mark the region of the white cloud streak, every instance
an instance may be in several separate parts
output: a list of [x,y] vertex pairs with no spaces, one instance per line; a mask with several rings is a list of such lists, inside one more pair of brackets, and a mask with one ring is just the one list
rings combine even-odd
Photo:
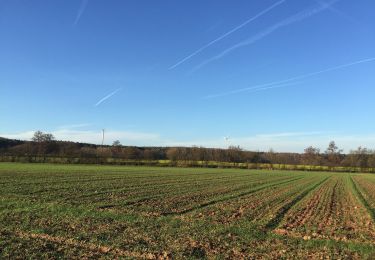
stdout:
[[121,88],[120,88],[116,90],[107,95],[98,101],[94,106],[96,107],[98,106],[105,101],[110,98],[121,90],[123,89]]
[[[158,134],[150,133],[138,132],[130,131],[126,131],[106,130],[105,135],[105,144],[112,144],[112,142],[116,140],[120,140],[124,145],[148,145],[160,142],[160,138]],[[63,129],[58,129],[53,131],[49,132],[55,136],[56,140],[67,141],[80,142],[97,144],[101,144],[102,137],[102,133],[99,129],[98,131],[92,130],[85,130]],[[13,139],[27,140],[31,140],[33,136],[35,131],[27,131],[14,134],[0,134],[0,136]]]
[[[274,84],[270,85],[266,84],[259,85],[247,88],[245,90],[251,93],[262,91],[265,91],[271,89],[289,87],[287,86],[292,86],[297,85],[302,83],[300,82],[293,82],[289,83],[279,84]],[[238,89],[232,91],[216,94],[210,95],[203,98],[204,99],[209,99],[226,96],[239,93],[242,92],[244,92],[244,89]]]
[[255,35],[243,41],[236,44],[225,50],[219,54],[204,61],[194,68],[191,72],[193,72],[214,61],[222,58],[237,49],[243,47],[253,44],[271,34],[277,30],[284,27],[304,20],[325,10],[335,3],[341,0],[334,0],[329,2],[324,5],[320,5],[316,7],[307,9],[289,17],[288,18],[269,27]]
[[286,1],[287,0],[281,0],[272,5],[264,10],[263,10],[251,18],[247,20],[243,23],[239,25],[210,42],[198,49],[175,64],[168,68],[169,70],[173,69],[177,67],[186,61],[190,59],[204,50],[219,41],[225,38],[250,23],[254,21],[263,15],[264,15],[269,12],[273,9]]
[[256,135],[257,137],[264,138],[268,138],[273,139],[271,138],[292,137],[302,137],[318,135],[324,134],[324,132],[316,131],[313,131],[309,132],[287,132],[268,134],[260,134]]
[[26,140],[31,140],[31,139],[33,136],[35,131],[23,131],[25,132],[13,133],[12,134],[6,133],[0,133],[0,137],[9,138],[9,139]]
[[336,8],[335,8],[331,5],[327,5],[327,3],[317,0],[314,1],[323,6],[326,6],[328,7],[326,8],[333,13],[337,14],[343,17],[349,21],[360,26],[363,26],[360,22],[352,18],[352,17],[341,11]]
[[207,98],[205,99],[211,98],[220,97],[243,92],[252,91],[258,91],[270,89],[275,88],[288,87],[286,86],[295,85],[300,83],[295,83],[293,84],[292,81],[305,79],[311,77],[321,74],[327,73],[330,72],[335,71],[349,67],[364,63],[373,62],[375,61],[375,57],[372,58],[369,58],[356,61],[340,65],[329,68],[323,70],[312,72],[305,74],[278,81],[262,84],[257,85],[245,88],[238,89],[227,92],[216,94],[210,95],[204,98]]
[[76,18],[74,22],[74,26],[76,26],[78,23],[82,15],[87,7],[88,3],[88,0],[82,0],[81,3],[80,7],[76,16]]
[[[342,134],[330,132],[309,131],[311,132],[288,132],[260,134],[239,137],[233,136],[230,139],[230,145],[238,145],[245,149],[253,151],[267,151],[272,148],[274,150],[280,152],[302,152],[307,147],[311,145],[319,148],[324,151],[330,141],[334,140],[340,148],[347,152],[360,146],[375,150],[375,133],[369,134]],[[162,138],[159,134],[151,133],[123,131],[107,130],[105,136],[105,144],[111,144],[115,140],[119,140],[123,145],[146,146],[184,146],[188,147],[195,146],[199,146],[215,148],[227,148],[228,144],[223,137],[216,137],[197,140],[187,140],[183,141],[166,139]],[[50,132],[59,140],[99,144],[101,143],[101,131],[96,131],[92,130],[88,131],[63,129]],[[10,134],[0,133],[1,137],[24,140],[30,140],[35,131],[26,131],[14,134]]]
[[59,129],[69,129],[82,128],[87,127],[92,125],[93,124],[85,123],[80,123],[82,124],[77,124],[63,125],[56,127]]
[[[334,140],[341,150],[342,149],[347,153],[354,149],[358,148],[359,146],[366,147],[370,149],[375,149],[375,134],[357,135],[349,135],[333,133],[313,132],[292,132],[290,133],[258,134],[257,135],[237,137],[231,137],[230,141],[230,145],[238,145],[242,148],[252,151],[267,151],[271,149],[278,152],[295,152],[302,153],[306,147],[311,145],[318,148],[323,151],[327,148],[330,141]],[[199,146],[217,148],[227,148],[229,144],[221,137],[216,138],[186,141],[170,141],[164,144],[170,146],[185,146],[189,147],[194,146]]]

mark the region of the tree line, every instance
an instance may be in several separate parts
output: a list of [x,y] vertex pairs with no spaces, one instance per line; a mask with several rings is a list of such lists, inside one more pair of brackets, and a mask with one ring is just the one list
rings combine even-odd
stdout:
[[208,161],[239,163],[260,163],[294,165],[306,165],[335,167],[340,166],[348,167],[375,168],[375,151],[365,148],[360,147],[345,154],[332,140],[328,145],[325,151],[321,151],[317,148],[311,146],[306,148],[303,153],[279,153],[272,150],[266,152],[252,151],[245,150],[238,146],[231,146],[225,149],[198,147],[146,147],[124,146],[118,140],[114,141],[112,145],[99,145],[61,141],[57,141],[52,134],[36,131],[31,141],[23,141],[0,138],[0,155],[15,156],[47,156],[77,158],[118,158],[132,160],[159,160],[182,161],[195,161],[210,162]]

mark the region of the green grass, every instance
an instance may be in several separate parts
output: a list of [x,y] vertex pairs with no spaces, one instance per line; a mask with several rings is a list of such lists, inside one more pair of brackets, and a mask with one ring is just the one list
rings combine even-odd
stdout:
[[[33,164],[0,163],[0,258],[155,258],[159,256],[177,258],[257,258],[261,257],[274,258],[316,258],[327,256],[333,258],[365,258],[375,254],[373,243],[375,238],[374,221],[369,214],[371,208],[366,200],[371,195],[359,197],[349,176],[372,178],[365,175],[339,173],[226,169],[171,168],[149,167]],[[355,216],[367,221],[367,226],[350,222],[350,230],[344,232],[348,239],[341,239],[339,230],[345,229],[349,219],[353,218],[353,213],[339,209],[339,205],[353,206],[359,210]],[[319,217],[328,219],[332,225],[321,231],[327,236],[307,239],[303,238],[315,230],[314,223]],[[294,226],[283,235],[275,231],[281,228],[288,228],[291,220],[307,218],[304,226]],[[310,205],[316,205],[318,214],[307,214]],[[324,196],[322,202],[313,204],[321,192]],[[358,235],[365,227],[369,230],[364,237]],[[333,216],[328,210],[336,210]],[[366,186],[365,191],[371,189]]]

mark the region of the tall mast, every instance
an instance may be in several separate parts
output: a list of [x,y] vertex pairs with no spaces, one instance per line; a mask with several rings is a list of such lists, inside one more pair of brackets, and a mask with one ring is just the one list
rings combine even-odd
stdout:
[[102,147],[104,144],[105,130],[106,129],[102,129]]

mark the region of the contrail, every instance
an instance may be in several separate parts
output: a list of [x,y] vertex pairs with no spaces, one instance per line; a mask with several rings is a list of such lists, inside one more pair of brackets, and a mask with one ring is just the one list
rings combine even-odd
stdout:
[[328,8],[332,5],[341,0],[334,0],[329,2],[324,5],[320,5],[314,8],[302,11],[296,14],[291,16],[284,20],[271,26],[257,34],[251,37],[244,41],[240,42],[225,50],[219,54],[211,58],[204,61],[194,68],[193,68],[192,72],[193,72],[213,61],[221,58],[225,56],[238,48],[253,44],[254,43],[273,33],[275,31],[281,28],[295,23],[306,19],[323,11]]
[[263,84],[250,87],[242,89],[239,89],[227,92],[216,94],[210,95],[203,98],[204,99],[208,99],[220,97],[234,94],[246,91],[250,91],[251,93],[260,91],[269,90],[267,89],[281,88],[296,85],[301,84],[301,82],[290,82],[292,83],[276,84],[278,83],[270,84]]
[[270,87],[257,88],[252,90],[251,92],[250,90],[251,93],[256,92],[263,91],[271,89],[279,88],[283,88],[285,87],[299,85],[303,83],[301,82],[293,82],[291,83],[283,84],[270,86]]
[[315,0],[315,2],[323,6],[326,6],[328,7],[326,8],[329,10],[334,13],[339,15],[343,17],[349,21],[358,25],[363,26],[360,22],[354,19],[354,18],[339,10],[330,5],[327,5],[327,3],[319,1],[320,0]]
[[269,89],[272,88],[285,87],[290,85],[291,84],[296,85],[290,82],[293,82],[291,81],[299,80],[322,74],[329,72],[338,70],[356,65],[375,61],[375,57],[371,58],[356,61],[340,65],[322,70],[305,74],[278,81],[262,84],[249,87],[235,90],[228,92],[212,95],[211,95],[204,98],[207,99],[235,94],[242,92],[250,91],[252,90],[256,91]]
[[191,58],[204,50],[215,43],[221,40],[240,29],[263,15],[267,13],[279,5],[285,2],[287,0],[281,0],[272,5],[254,16],[231,30],[225,33],[219,37],[200,48],[184,58],[172,66],[168,68],[170,70],[175,68],[178,66]]
[[78,11],[74,24],[74,26],[78,24],[79,21],[87,6],[88,2],[88,0],[82,0],[80,8]]
[[120,88],[116,90],[104,97],[97,102],[94,106],[96,107],[98,106],[106,100],[113,96],[114,95],[121,90],[123,89],[121,88]]

